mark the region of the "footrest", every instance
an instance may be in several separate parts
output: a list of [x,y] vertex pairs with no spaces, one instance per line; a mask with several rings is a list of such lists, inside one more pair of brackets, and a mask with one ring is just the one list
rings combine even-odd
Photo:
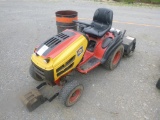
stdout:
[[94,57],[90,58],[87,62],[83,64],[78,67],[78,71],[82,73],[87,73],[91,70],[96,67],[100,64],[100,60],[98,58]]
[[27,108],[30,112],[34,110],[46,101],[46,98],[44,98],[38,89],[35,89],[33,90],[21,97],[21,99],[23,103]]

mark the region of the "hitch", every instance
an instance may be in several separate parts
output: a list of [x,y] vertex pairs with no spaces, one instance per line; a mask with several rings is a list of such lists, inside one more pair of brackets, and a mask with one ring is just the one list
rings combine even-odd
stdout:
[[38,86],[37,85],[36,89],[34,89],[29,92],[23,96],[22,95],[21,99],[23,103],[29,111],[30,112],[31,112],[41,105],[42,104],[47,101],[51,102],[52,100],[56,98],[59,94],[60,93],[56,93],[50,98],[49,99],[43,96],[39,90],[44,86],[48,84],[45,82],[44,82],[42,83]]

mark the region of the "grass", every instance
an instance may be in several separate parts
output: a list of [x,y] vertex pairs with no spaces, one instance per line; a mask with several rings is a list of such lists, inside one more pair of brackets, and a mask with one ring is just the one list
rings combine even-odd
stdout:
[[[123,6],[127,6],[142,7],[160,7],[160,3],[156,3],[157,1],[160,2],[160,0],[151,0],[149,1],[153,1],[148,3],[147,1],[149,0],[137,0],[135,1],[137,2],[133,2],[136,0],[116,0],[117,1],[109,0],[85,0],[88,1],[92,1],[100,3],[106,3],[112,5]],[[118,2],[119,1],[121,2]]]
[[137,2],[146,3],[159,4],[160,4],[160,0],[115,0],[113,1],[122,2],[135,3]]

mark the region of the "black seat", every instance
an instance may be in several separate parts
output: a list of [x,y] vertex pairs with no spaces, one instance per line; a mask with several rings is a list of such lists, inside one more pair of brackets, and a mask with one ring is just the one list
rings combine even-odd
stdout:
[[94,14],[93,20],[91,24],[91,26],[84,28],[83,32],[87,34],[99,37],[102,37],[105,33],[109,31],[112,25],[113,13],[113,11],[109,9],[104,8],[100,8],[96,10]]

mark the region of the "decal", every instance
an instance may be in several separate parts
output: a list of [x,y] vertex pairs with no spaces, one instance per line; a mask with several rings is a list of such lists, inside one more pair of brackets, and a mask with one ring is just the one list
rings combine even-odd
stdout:
[[42,54],[43,56],[43,54],[49,47],[45,45],[44,45],[38,50],[37,54],[41,56]]
[[77,56],[80,56],[83,52],[83,46],[81,47],[77,50]]

